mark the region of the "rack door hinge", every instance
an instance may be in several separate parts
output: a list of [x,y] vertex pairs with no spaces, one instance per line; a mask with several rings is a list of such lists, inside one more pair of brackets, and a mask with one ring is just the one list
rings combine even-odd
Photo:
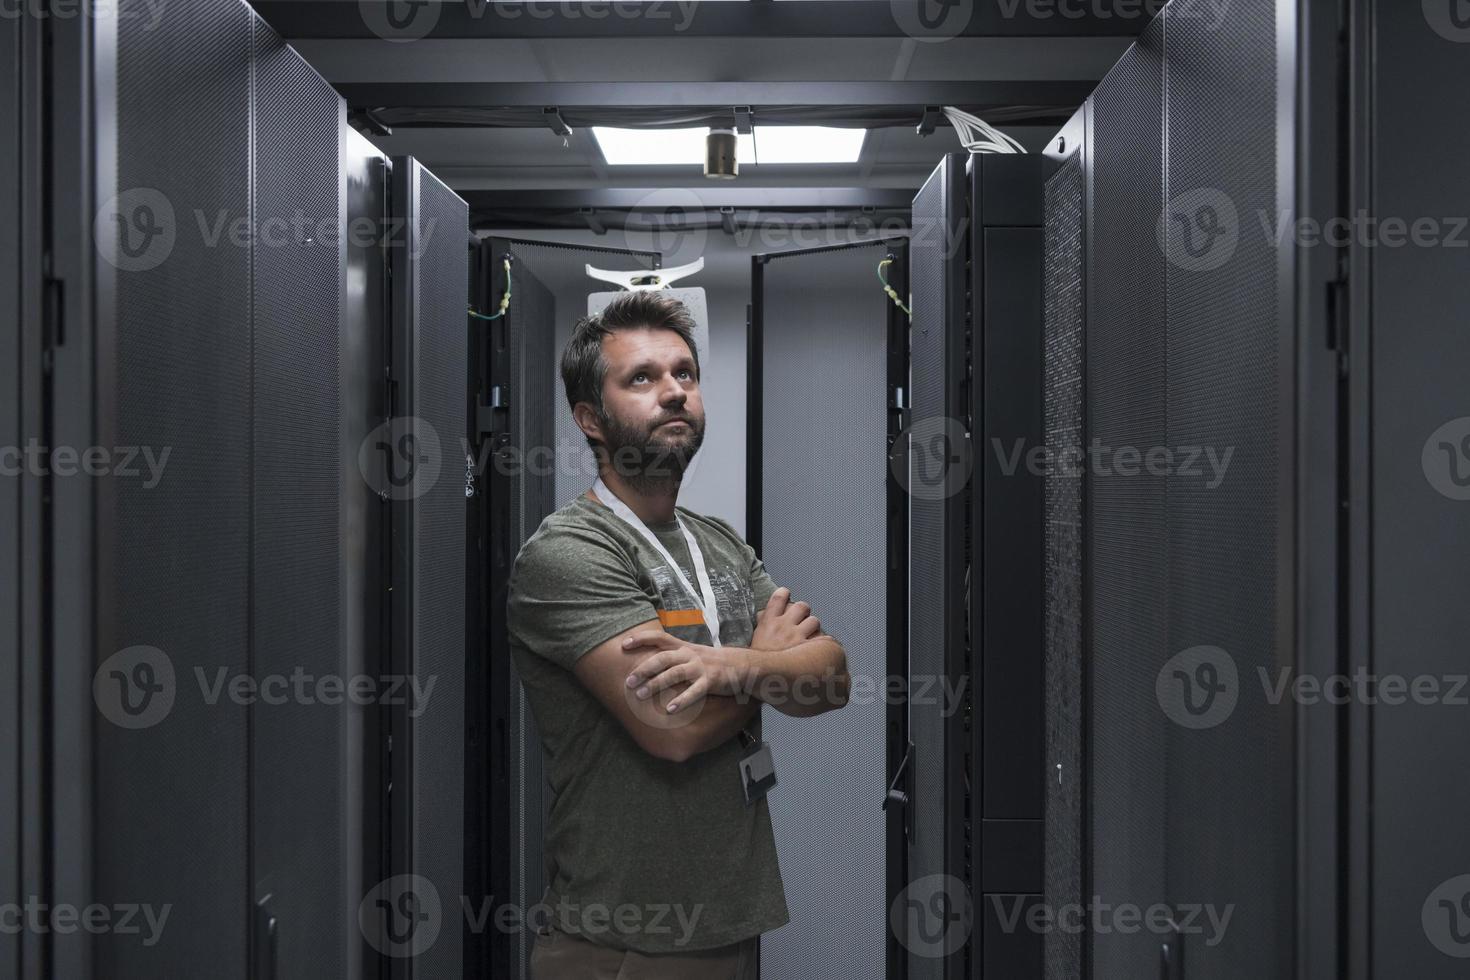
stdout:
[[1327,301],[1327,346],[1336,354],[1338,375],[1342,378],[1347,378],[1349,369],[1349,282],[1345,276],[1327,283],[1328,292]]
[[477,404],[476,421],[476,433],[482,438],[492,436],[498,431],[497,426],[498,421],[504,428],[504,415],[497,417],[497,412],[503,413],[507,410],[508,390],[499,384],[491,386],[489,404]]

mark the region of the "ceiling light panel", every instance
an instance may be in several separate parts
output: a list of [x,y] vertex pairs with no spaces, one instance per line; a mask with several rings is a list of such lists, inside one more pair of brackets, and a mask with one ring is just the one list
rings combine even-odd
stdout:
[[762,164],[812,164],[855,163],[859,159],[867,130],[856,128],[806,126],[755,126],[756,152]]
[[[672,129],[638,129],[607,127],[590,127],[607,163],[613,166],[645,165],[702,166],[705,160],[707,127]],[[752,165],[758,162],[753,136],[742,134],[738,138],[738,154],[740,165]]]

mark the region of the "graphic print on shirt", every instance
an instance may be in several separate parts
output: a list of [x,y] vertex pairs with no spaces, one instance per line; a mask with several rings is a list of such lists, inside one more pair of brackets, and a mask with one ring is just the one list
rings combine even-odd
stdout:
[[[688,642],[712,646],[711,637],[698,602],[683,587],[667,564],[661,561],[649,571],[659,591],[662,607],[658,614],[666,632]],[[721,644],[740,646],[748,644],[753,634],[755,622],[754,599],[746,577],[724,568],[709,568],[711,587],[715,595],[721,624]]]

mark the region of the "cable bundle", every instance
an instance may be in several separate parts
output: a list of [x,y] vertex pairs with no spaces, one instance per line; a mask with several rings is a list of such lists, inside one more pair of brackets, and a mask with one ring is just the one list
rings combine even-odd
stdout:
[[1023,153],[1027,152],[1019,142],[995,128],[978,117],[951,106],[946,106],[943,111],[946,117],[954,128],[963,146],[972,153]]
[[511,298],[511,260],[507,257],[504,261],[506,284],[504,293],[497,313],[493,315],[485,315],[473,309],[472,307],[468,308],[468,314],[480,320],[491,321],[498,319],[504,315],[510,304]]

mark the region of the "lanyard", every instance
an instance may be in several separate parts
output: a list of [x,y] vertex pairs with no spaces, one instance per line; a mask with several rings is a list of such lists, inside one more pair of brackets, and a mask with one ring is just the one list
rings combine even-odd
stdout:
[[675,520],[685,539],[700,586],[698,590],[694,588],[681,568],[661,542],[636,514],[610,490],[599,476],[593,486],[594,494],[620,518],[641,533],[665,560],[682,585],[702,608],[704,618],[712,639],[712,646],[721,647],[718,608],[702,553],[695,539],[675,511]]

